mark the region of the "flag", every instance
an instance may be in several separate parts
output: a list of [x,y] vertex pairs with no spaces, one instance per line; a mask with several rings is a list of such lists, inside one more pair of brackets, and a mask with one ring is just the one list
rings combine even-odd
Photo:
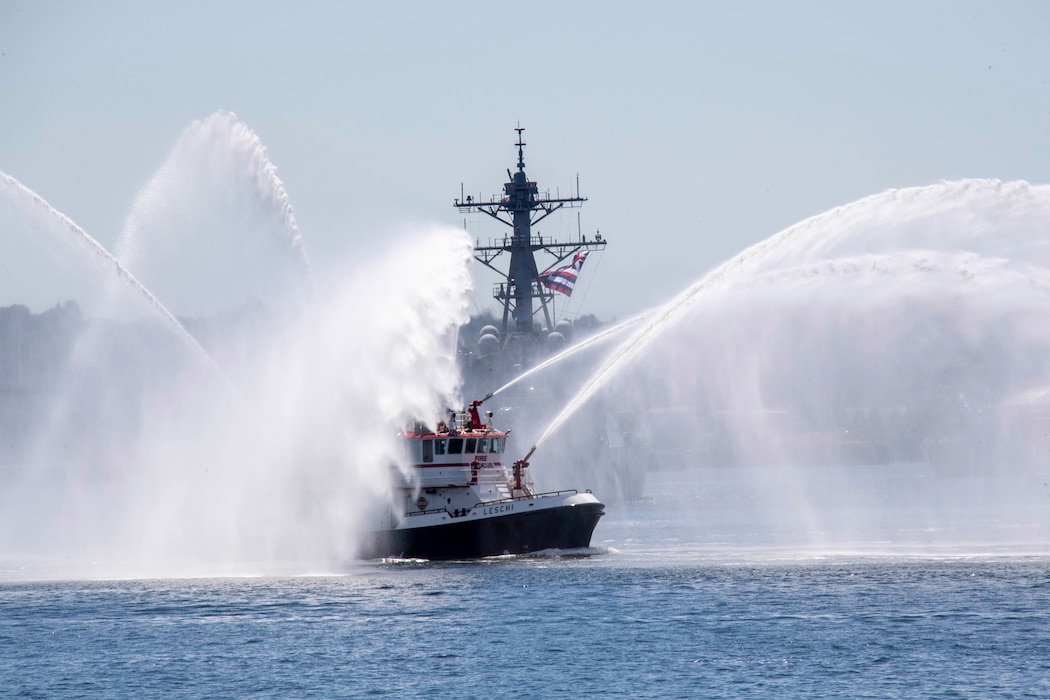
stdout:
[[575,284],[588,252],[584,251],[576,253],[573,264],[543,273],[539,276],[543,284],[552,290],[571,296]]

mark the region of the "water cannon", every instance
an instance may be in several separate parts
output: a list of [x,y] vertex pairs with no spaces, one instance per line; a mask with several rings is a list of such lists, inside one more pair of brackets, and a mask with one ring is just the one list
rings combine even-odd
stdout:
[[[482,423],[478,410],[478,408],[484,400],[474,400],[468,409],[468,413],[470,417],[471,425],[472,429],[478,429],[484,427],[485,423]],[[486,412],[490,415],[491,415],[491,412]]]
[[524,458],[514,462],[513,466],[514,490],[520,491],[526,495],[530,495],[530,490],[527,485],[524,476],[525,471],[529,465],[528,461],[536,450],[538,445],[534,445],[528,452]]
[[533,445],[524,458],[518,461],[514,464],[521,464],[523,468],[528,466],[529,460],[536,450],[539,445]]

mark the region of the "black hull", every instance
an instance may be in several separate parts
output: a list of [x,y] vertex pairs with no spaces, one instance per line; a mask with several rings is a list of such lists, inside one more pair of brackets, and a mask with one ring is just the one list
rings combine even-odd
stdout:
[[364,558],[398,557],[437,560],[469,559],[509,554],[520,554],[550,549],[572,549],[588,547],[593,531],[604,512],[602,503],[585,503],[485,518],[455,521],[434,526],[375,532]]

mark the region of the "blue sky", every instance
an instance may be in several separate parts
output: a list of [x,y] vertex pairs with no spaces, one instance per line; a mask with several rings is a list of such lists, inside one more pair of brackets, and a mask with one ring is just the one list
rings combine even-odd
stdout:
[[[544,188],[569,190],[578,174],[586,203],[579,219],[585,233],[599,229],[612,245],[584,271],[573,311],[621,318],[666,299],[738,251],[804,218],[886,189],[971,177],[1050,183],[1050,4],[1034,2],[798,2],[271,3],[28,2],[0,0],[0,170],[22,181],[108,247],[114,244],[137,192],[160,167],[184,128],[219,109],[232,110],[258,133],[285,184],[314,266],[324,274],[343,274],[347,254],[389,240],[408,224],[463,222],[450,203],[461,192],[497,192],[514,160],[514,126],[526,126],[527,172]],[[498,225],[469,221],[477,236],[503,236]],[[576,231],[572,214],[546,232]]]

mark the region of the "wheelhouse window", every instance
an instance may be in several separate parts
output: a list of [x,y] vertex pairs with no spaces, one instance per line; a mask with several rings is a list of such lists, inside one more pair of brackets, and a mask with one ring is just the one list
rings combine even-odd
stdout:
[[484,453],[488,452],[488,438],[480,438],[478,441],[478,453]]
[[490,439],[490,453],[502,453],[504,446],[504,439],[502,438],[495,437]]
[[435,446],[435,454],[440,456],[441,455],[445,455],[447,452],[447,446],[448,440],[443,438],[434,440]]
[[465,452],[468,454],[473,454],[476,450],[476,438],[467,438]]
[[434,452],[433,440],[427,439],[422,441],[422,460],[424,463],[433,462]]
[[453,438],[449,440],[449,448],[448,450],[449,454],[461,454],[463,451],[463,438]]

